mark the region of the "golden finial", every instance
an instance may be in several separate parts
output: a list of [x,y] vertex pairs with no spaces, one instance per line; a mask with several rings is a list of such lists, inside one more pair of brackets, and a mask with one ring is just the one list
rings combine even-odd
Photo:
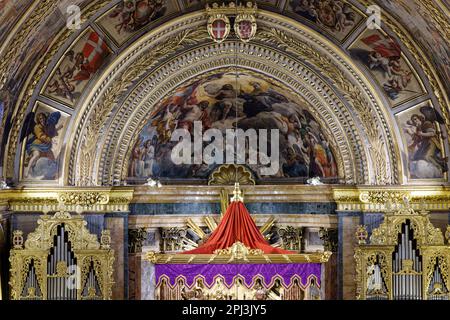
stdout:
[[242,191],[241,193],[240,187],[238,182],[235,182],[235,187],[233,192],[233,196],[231,200],[232,202],[236,201],[240,201],[243,202]]

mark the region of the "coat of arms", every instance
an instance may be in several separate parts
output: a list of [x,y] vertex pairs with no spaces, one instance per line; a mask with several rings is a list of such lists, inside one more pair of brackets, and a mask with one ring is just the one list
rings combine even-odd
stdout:
[[245,14],[240,14],[236,17],[234,25],[234,30],[239,39],[240,39],[244,42],[247,42],[251,40],[255,35],[257,28],[256,20],[254,16],[253,15]]
[[245,5],[240,4],[238,5],[233,2],[220,5],[218,3],[208,4],[206,6],[206,10],[209,17],[207,27],[209,35],[215,42],[219,43],[225,40],[230,33],[231,29],[229,17],[234,18],[234,31],[236,35],[241,41],[246,42],[250,41],[255,35],[257,27],[255,15],[257,10],[257,4],[248,1]]
[[211,16],[208,20],[208,32],[210,36],[215,42],[219,43],[225,40],[229,34],[230,30],[230,24],[229,20],[227,16],[222,14],[216,14],[218,15]]

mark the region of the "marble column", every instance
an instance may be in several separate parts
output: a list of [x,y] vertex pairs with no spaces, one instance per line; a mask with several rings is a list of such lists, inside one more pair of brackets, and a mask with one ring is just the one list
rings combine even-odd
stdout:
[[325,300],[336,300],[338,297],[338,289],[337,285],[338,283],[337,274],[338,276],[337,269],[338,253],[334,251],[328,262],[324,264],[325,268],[324,269],[324,275],[325,285],[324,296]]
[[141,259],[141,281],[140,300],[155,300],[155,289],[156,285],[155,270],[155,265],[144,259]]
[[[154,276],[154,265],[144,259],[146,252],[151,251],[160,252],[160,233],[158,228],[146,228],[146,238],[143,243],[142,252],[130,256],[130,264],[133,258],[133,274],[129,276],[133,278],[133,284],[129,283],[133,286],[134,292],[134,299],[139,300],[154,300],[154,294],[156,282]],[[130,270],[131,272],[131,264],[130,266]]]
[[355,233],[358,225],[362,224],[362,218],[363,216],[361,212],[337,212],[338,218],[338,259],[337,263],[338,277],[338,299],[353,300],[356,296],[356,288],[355,277],[356,273],[355,269],[354,252],[356,244]]
[[115,260],[114,263],[114,272],[113,276],[115,282],[112,289],[112,300],[124,300],[128,299],[128,213],[118,212],[105,214],[104,223],[105,223],[104,227],[109,230],[110,230],[112,242],[111,246],[114,251]]

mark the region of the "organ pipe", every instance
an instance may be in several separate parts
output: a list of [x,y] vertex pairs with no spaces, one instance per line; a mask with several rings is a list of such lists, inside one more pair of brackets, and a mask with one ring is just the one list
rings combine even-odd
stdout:
[[112,294],[114,252],[110,247],[111,239],[108,231],[103,231],[99,242],[98,237],[90,234],[86,227],[86,222],[82,215],[71,216],[68,212],[61,211],[51,215],[43,215],[38,219],[37,228],[28,235],[28,241],[24,241],[21,230],[13,231],[18,242],[10,252],[11,271],[10,276],[11,292],[11,299],[16,300],[24,299],[61,300],[68,300],[83,299],[81,279],[86,279],[93,299],[110,299]]
[[[399,206],[394,210],[390,210],[384,214],[384,219],[378,228],[373,229],[369,241],[367,241],[368,235],[361,232],[365,227],[360,225],[355,234],[359,243],[355,250],[357,289],[357,299],[379,299],[385,294],[389,299],[404,300],[417,300],[421,299],[448,300],[450,296],[449,290],[450,284],[450,277],[448,273],[450,261],[450,245],[445,243],[444,236],[441,230],[432,226],[429,216],[427,211],[416,212],[406,202],[404,206]],[[380,283],[379,274],[386,287],[386,292],[374,290],[373,283]]]

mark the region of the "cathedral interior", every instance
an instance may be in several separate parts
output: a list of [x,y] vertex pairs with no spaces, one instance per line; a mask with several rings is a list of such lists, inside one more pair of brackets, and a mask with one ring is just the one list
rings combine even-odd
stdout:
[[450,3],[446,0],[285,0],[237,1],[169,0],[0,0],[0,300],[450,300],[450,187],[449,181],[450,85]]

